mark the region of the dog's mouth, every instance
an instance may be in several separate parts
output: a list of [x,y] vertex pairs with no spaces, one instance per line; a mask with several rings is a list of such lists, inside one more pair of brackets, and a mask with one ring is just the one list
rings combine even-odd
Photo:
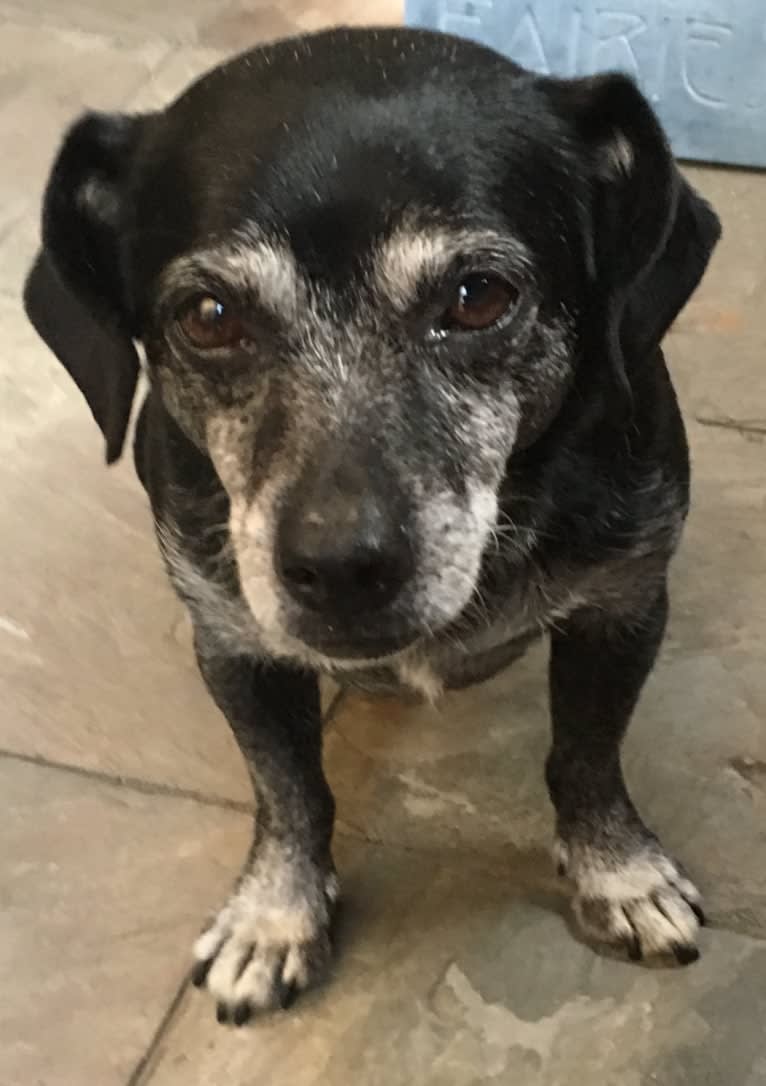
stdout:
[[421,637],[421,631],[414,628],[394,633],[377,631],[352,633],[330,624],[317,624],[316,628],[297,630],[295,636],[310,650],[340,666],[357,666],[361,664],[375,663],[393,658],[412,646]]

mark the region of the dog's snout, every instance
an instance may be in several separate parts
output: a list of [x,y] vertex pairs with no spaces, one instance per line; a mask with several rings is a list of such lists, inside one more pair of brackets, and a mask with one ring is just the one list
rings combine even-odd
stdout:
[[406,535],[369,510],[370,502],[364,500],[343,525],[318,513],[289,518],[281,533],[279,552],[279,573],[286,588],[299,603],[313,610],[340,613],[362,612],[381,609],[395,598],[412,575],[414,564],[411,550]]
[[408,535],[401,521],[384,497],[376,495],[367,482],[367,487],[342,488],[335,478],[329,488],[311,488],[305,499],[293,502],[283,517],[279,533],[276,558],[279,576],[291,596],[305,607],[328,615],[351,616],[381,609],[394,600],[414,573],[414,559]]

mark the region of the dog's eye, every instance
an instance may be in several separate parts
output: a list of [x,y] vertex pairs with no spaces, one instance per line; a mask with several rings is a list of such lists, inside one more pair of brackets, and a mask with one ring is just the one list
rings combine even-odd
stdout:
[[181,309],[177,319],[180,327],[186,337],[193,346],[199,349],[206,350],[236,346],[246,337],[242,322],[234,310],[213,296],[203,295],[196,298]]
[[498,322],[518,300],[519,292],[514,286],[495,274],[478,273],[467,276],[459,285],[453,300],[442,316],[441,327],[444,331],[456,330],[475,331],[485,329]]

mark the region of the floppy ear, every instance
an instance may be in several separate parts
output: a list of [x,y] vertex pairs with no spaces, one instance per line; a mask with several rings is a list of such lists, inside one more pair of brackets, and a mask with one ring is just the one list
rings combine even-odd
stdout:
[[630,371],[652,356],[673,321],[699,283],[720,235],[720,223],[714,211],[681,176],[656,115],[631,79],[618,73],[571,81],[551,81],[554,98],[560,111],[570,119],[584,148],[590,176],[592,197],[592,268],[598,312],[593,315],[605,335],[607,352],[618,382],[629,395]]
[[70,129],[54,164],[45,194],[42,227],[42,247],[28,276],[24,291],[25,310],[33,326],[66,368],[82,392],[105,438],[107,463],[112,463],[121,455],[139,372],[139,359],[132,339],[136,334],[122,258],[121,239],[127,219],[126,194],[130,165],[145,118],[88,113]]

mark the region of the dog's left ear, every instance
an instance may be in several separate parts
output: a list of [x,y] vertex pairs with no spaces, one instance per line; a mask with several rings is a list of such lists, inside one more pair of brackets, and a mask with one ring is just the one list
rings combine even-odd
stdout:
[[90,113],[81,118],[68,132],[53,167],[44,199],[41,249],[27,279],[24,292],[25,309],[33,326],[66,368],[82,392],[105,438],[107,463],[112,463],[121,455],[139,373],[139,360],[133,340],[137,333],[126,276],[122,241],[129,213],[126,194],[133,156],[146,118]]
[[714,211],[681,176],[661,127],[650,106],[631,79],[618,73],[584,79],[546,81],[558,112],[571,122],[585,159],[591,187],[592,271],[601,312],[597,315],[607,336],[607,349],[618,379],[628,388],[630,371],[651,356],[701,279],[720,234],[720,223]]

